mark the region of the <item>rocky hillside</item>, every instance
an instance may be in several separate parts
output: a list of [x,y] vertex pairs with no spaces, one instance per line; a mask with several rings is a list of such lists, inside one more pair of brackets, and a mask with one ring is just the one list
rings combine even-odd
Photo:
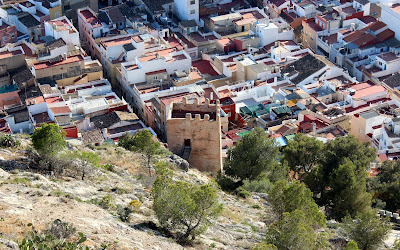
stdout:
[[[92,151],[100,156],[100,165],[110,164],[114,166],[106,168],[99,167],[84,180],[66,176],[54,176],[41,174],[31,168],[35,164],[29,155],[29,139],[22,139],[22,145],[18,148],[0,149],[0,250],[15,247],[15,242],[20,242],[31,228],[27,225],[32,223],[37,230],[48,228],[51,222],[57,219],[70,223],[80,232],[84,233],[87,238],[85,244],[95,249],[108,245],[108,249],[184,249],[171,238],[160,233],[157,229],[157,220],[152,209],[152,202],[150,192],[154,177],[150,177],[142,155],[130,152],[118,147],[110,146],[104,146],[100,148],[77,148],[77,150]],[[243,200],[220,191],[220,199],[224,206],[223,213],[213,227],[209,228],[205,234],[195,240],[194,245],[184,248],[202,249],[214,248],[219,249],[239,249],[248,248],[265,236],[265,222],[269,222],[268,211],[268,204],[262,194],[253,194],[251,198]],[[209,182],[209,178],[204,174],[192,169],[184,171],[170,164],[173,168],[176,176],[187,181],[199,183]],[[117,215],[115,208],[118,204],[125,206],[133,200],[139,200],[142,206],[132,214],[129,222],[122,222]],[[181,164],[176,157],[164,156],[154,160],[158,160]]]

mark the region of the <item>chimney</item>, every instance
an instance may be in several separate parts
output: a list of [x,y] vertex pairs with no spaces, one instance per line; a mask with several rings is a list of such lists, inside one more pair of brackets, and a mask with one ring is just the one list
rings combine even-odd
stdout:
[[108,129],[107,128],[103,128],[102,131],[104,137],[107,138],[108,138]]

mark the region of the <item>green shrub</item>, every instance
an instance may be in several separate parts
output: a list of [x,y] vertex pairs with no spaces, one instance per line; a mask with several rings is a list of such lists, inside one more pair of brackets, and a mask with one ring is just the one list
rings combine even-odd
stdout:
[[117,187],[115,187],[111,189],[111,191],[117,194],[127,194],[128,192],[129,191],[123,188]]
[[177,240],[183,243],[195,239],[195,237],[205,232],[210,225],[218,218],[224,208],[219,202],[217,191],[213,183],[208,184],[198,185],[187,182],[174,180],[172,171],[161,165],[156,170],[158,175],[152,187],[152,195],[154,200],[153,204],[153,208],[158,220],[162,227],[177,236]]
[[262,177],[251,181],[247,180],[245,180],[243,181],[243,185],[242,187],[246,190],[250,192],[266,193],[271,189],[272,185],[268,178],[264,177]]
[[231,192],[238,188],[240,185],[240,183],[236,182],[229,177],[224,175],[219,172],[216,178],[216,180],[222,190],[226,191]]
[[128,222],[130,218],[131,212],[132,214],[132,209],[128,206],[117,205],[116,207],[116,211],[119,218],[122,222]]
[[67,194],[59,189],[57,189],[53,191],[52,194],[57,197],[63,197],[67,196]]
[[56,219],[52,224],[49,230],[46,231],[46,233],[51,235],[59,239],[63,239],[71,237],[76,231],[76,230],[70,223],[64,222],[58,219]]
[[20,146],[20,141],[16,139],[10,135],[6,134],[0,134],[0,147],[16,147]]
[[114,198],[110,195],[106,195],[102,197],[103,198],[99,200],[98,205],[104,209],[111,209],[115,208],[115,206],[114,202],[115,202]]
[[66,133],[61,127],[56,124],[52,123],[44,123],[39,126],[41,127],[36,128],[32,136],[32,143],[34,147],[40,154],[48,156],[57,154],[64,149],[67,145],[65,139]]
[[244,198],[245,198],[245,199],[250,197],[250,192],[246,190],[242,187],[240,187],[236,189],[235,192],[239,197]]
[[7,183],[14,184],[22,184],[28,186],[32,185],[31,184],[30,180],[24,177],[14,177],[16,178],[12,179]]
[[115,172],[115,165],[111,164],[110,164],[106,163],[108,164],[102,165],[102,169],[103,167],[106,171]]
[[81,244],[86,241],[86,237],[83,234],[79,232],[78,235],[79,236],[77,241],[73,241],[72,239],[77,237],[72,237],[75,233],[75,228],[68,223],[63,222],[57,218],[52,224],[51,228],[41,233],[35,230],[31,223],[27,225],[32,227],[32,231],[28,232],[27,236],[18,244],[20,250],[29,250],[33,249],[44,250],[56,249],[77,250],[88,250],[88,247]]
[[132,200],[128,205],[131,209],[134,212],[138,213],[140,210],[140,206],[141,208],[142,204],[139,200]]

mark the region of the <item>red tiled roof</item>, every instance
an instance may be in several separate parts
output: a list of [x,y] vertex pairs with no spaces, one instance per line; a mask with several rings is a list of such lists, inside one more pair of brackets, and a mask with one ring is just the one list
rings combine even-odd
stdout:
[[346,35],[352,32],[351,31],[350,29],[345,29],[343,30],[337,31],[340,33],[344,35],[346,34]]
[[373,85],[368,82],[362,82],[364,83],[360,83],[352,86],[350,88],[357,91],[358,90],[364,89],[372,86]]
[[131,43],[131,37],[129,36],[125,37],[123,37],[111,40],[106,40],[108,41],[101,40],[100,42],[105,48],[115,46],[127,44]]
[[385,41],[389,39],[394,37],[395,36],[395,32],[391,31],[393,30],[387,29],[383,31],[376,35],[377,38],[381,41]]
[[56,29],[65,31],[69,31],[70,35],[71,34],[75,33],[74,28],[74,27],[64,18],[57,20],[55,20],[49,21],[49,24],[57,26],[56,27]]
[[51,98],[46,98],[45,100],[47,104],[57,103],[63,101],[60,97],[49,97]]
[[76,62],[83,61],[84,59],[82,55],[78,55],[69,57],[65,60],[64,60],[57,62],[48,62],[50,61],[38,63],[33,65],[33,67],[36,69],[34,70],[38,70],[50,67],[59,66],[65,64],[73,63]]
[[376,18],[375,18],[371,16],[365,16],[358,19],[360,20],[366,24],[368,24],[376,21]]
[[378,57],[387,62],[388,62],[398,59],[398,58],[395,54],[391,52],[389,52],[379,55],[378,56]]
[[182,44],[180,44],[179,40],[178,40],[173,36],[172,36],[168,38],[167,41],[171,47],[175,47],[182,46]]
[[388,158],[386,154],[379,154],[378,156],[380,161],[383,162],[387,160],[388,160]]
[[129,70],[127,71],[131,70],[138,69],[138,65],[136,64],[132,65],[130,65],[126,67],[126,70]]
[[186,44],[188,48],[194,48],[196,47],[193,43],[188,40],[183,36],[179,33],[177,34],[179,38],[180,39],[181,39],[183,43],[184,43]]
[[71,111],[69,107],[67,106],[62,106],[60,107],[50,107],[50,110],[55,114],[60,114],[71,113]]
[[0,25],[0,30],[6,29],[7,28],[11,26],[9,25],[3,21],[1,27]]
[[137,43],[139,43],[143,41],[143,39],[139,36],[133,36],[132,39]]
[[333,33],[335,34],[331,34],[330,36],[324,36],[322,39],[323,41],[329,43],[327,44],[337,43],[337,33]]
[[183,97],[189,94],[189,92],[183,92],[185,93],[181,93],[174,95],[162,97],[159,97],[160,101],[165,105],[167,105],[172,102],[177,102],[181,101]]
[[313,115],[311,114],[308,114],[303,117],[306,118],[311,121],[314,121],[318,119]]
[[352,14],[357,12],[356,9],[355,9],[351,6],[349,6],[344,8],[343,7],[342,11],[347,14]]
[[94,27],[100,27],[102,25],[98,19],[92,14],[93,13],[86,9],[85,10],[81,10],[80,12],[82,15],[86,20],[86,22],[91,24],[93,28]]
[[36,10],[36,14],[39,18],[40,17],[46,16],[46,15],[38,10]]
[[39,55],[35,55],[33,54],[31,49],[24,43],[23,43],[20,45],[24,52],[26,57],[36,57]]
[[304,122],[304,121],[300,123],[299,128],[301,130],[305,130],[312,129],[313,125],[311,122],[308,121]]
[[400,13],[400,3],[395,3],[397,4],[392,4],[392,7],[391,8],[398,13]]
[[253,15],[252,17],[248,18],[250,17],[245,18],[245,17],[242,19],[235,22],[236,25],[239,26],[240,26],[252,23],[252,22],[256,22],[257,21],[256,17],[255,19]]
[[5,133],[10,133],[11,131],[9,127],[7,122],[4,120],[0,120],[0,132]]
[[17,55],[22,54],[22,51],[21,50],[9,51],[5,50],[7,51],[1,52],[0,53],[0,59],[2,59],[10,57]]
[[364,32],[359,30],[355,31],[354,31],[350,33],[346,36],[345,36],[343,40],[347,42],[350,42],[357,38],[358,38],[364,34]]
[[154,71],[145,73],[146,75],[159,74],[157,73],[167,72],[164,68],[163,70]]
[[375,85],[373,86],[356,91],[356,92],[353,96],[353,98],[358,99],[356,98],[361,98],[375,94],[386,91],[386,90],[383,86],[377,85]]
[[203,60],[200,60],[192,62],[192,66],[197,68],[202,74],[208,74],[212,76],[216,76],[219,75],[213,68],[210,63],[209,61]]
[[43,96],[38,96],[40,97],[29,98],[25,100],[26,105],[29,105],[29,103],[33,103],[34,100],[36,105],[37,104],[43,103],[45,102]]
[[373,23],[364,28],[363,30],[366,29],[368,29],[375,32],[381,29],[386,26],[386,24],[380,21],[377,21]]
[[231,46],[236,44],[229,38],[222,38],[224,39],[220,39],[216,41],[223,46]]
[[191,33],[190,36],[194,41],[199,42],[205,42],[215,40],[218,38],[213,35],[204,36],[204,37],[199,34],[198,32],[193,32],[195,33]]
[[274,6],[278,7],[282,5],[287,2],[290,2],[286,0],[269,0],[270,3],[276,5]]
[[367,33],[363,35],[352,41],[352,43],[353,43],[359,47],[367,46],[370,45],[374,44],[378,42],[377,38],[371,34]]
[[[298,45],[292,40],[280,40],[276,42],[279,42],[281,46]],[[275,46],[275,42],[271,42],[273,43],[268,44],[263,47],[267,52],[270,52],[272,47]]]
[[36,123],[39,124],[47,122],[50,122],[51,120],[48,115],[47,110],[46,112],[40,113],[33,115],[33,117]]
[[316,31],[322,31],[322,29],[319,25],[315,23],[315,18],[311,18],[303,20],[303,25],[304,23],[306,24],[311,28]]

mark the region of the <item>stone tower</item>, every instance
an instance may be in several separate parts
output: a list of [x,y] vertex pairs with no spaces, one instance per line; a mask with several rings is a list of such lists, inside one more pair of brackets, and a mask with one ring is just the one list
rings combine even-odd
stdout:
[[174,153],[180,155],[188,161],[190,165],[202,171],[216,172],[222,169],[221,127],[221,118],[219,101],[215,104],[211,104],[208,98],[204,104],[200,103],[199,99],[195,98],[191,104],[185,96],[181,103],[171,103],[167,121],[167,128],[168,148]]

